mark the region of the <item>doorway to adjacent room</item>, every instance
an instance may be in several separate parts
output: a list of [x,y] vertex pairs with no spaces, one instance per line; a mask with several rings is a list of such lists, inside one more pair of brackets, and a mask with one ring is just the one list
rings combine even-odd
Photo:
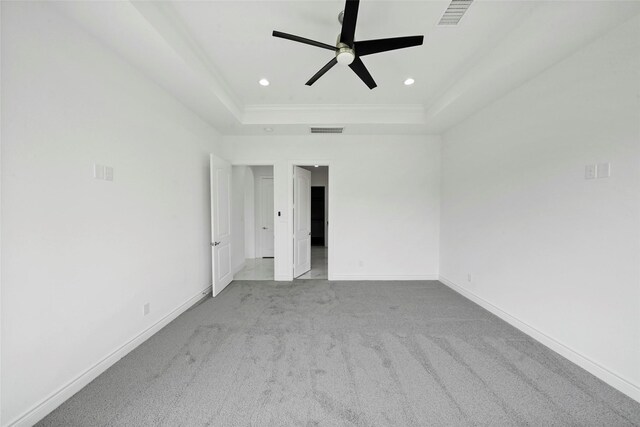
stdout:
[[234,165],[232,169],[233,175],[233,193],[232,214],[234,230],[235,244],[233,249],[234,259],[234,280],[274,280],[274,260],[275,255],[274,246],[274,179],[273,166],[242,166]]
[[328,243],[329,211],[328,207],[329,181],[329,166],[312,165],[314,166],[295,166],[294,173],[294,277],[301,279],[328,279]]

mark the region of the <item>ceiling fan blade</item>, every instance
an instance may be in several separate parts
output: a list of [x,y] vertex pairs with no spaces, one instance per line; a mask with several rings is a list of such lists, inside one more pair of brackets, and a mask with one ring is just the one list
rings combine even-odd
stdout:
[[420,35],[421,36],[414,36],[391,38],[371,40],[361,41],[355,42],[355,50],[357,55],[361,56],[399,49],[422,45],[423,44],[424,36]]
[[319,42],[305,38],[285,33],[277,31],[273,31],[272,36],[277,37],[294,41],[318,47],[323,48],[334,51],[336,51],[336,47],[331,45]]
[[359,4],[359,0],[346,0],[343,18],[343,21],[340,39],[341,43],[346,44],[353,48],[356,24],[358,12]]
[[349,66],[371,90],[378,86],[377,85],[368,71],[366,67],[359,57],[356,57],[355,59]]
[[330,61],[311,78],[306,84],[306,85],[310,86],[312,85],[322,76],[330,69],[337,64],[337,60],[335,57]]

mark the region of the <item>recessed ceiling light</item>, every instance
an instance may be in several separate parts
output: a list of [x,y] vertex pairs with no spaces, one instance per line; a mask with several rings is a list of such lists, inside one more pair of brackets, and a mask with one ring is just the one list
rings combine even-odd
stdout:
[[265,126],[264,131],[268,132],[272,132],[273,130],[273,128],[267,127],[266,128]]
[[259,80],[259,84],[262,86],[269,86],[270,82],[267,79],[263,78]]
[[409,78],[404,81],[404,85],[409,86],[414,84],[415,82],[416,81],[412,78]]

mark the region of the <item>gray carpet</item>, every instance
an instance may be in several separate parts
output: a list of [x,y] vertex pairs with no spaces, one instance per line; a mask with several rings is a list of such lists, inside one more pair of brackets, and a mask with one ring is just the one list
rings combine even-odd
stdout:
[[319,280],[302,280],[291,283],[256,281],[234,282],[216,298],[204,300],[163,329],[50,414],[39,426],[204,426],[254,426],[359,425],[365,426],[472,425],[594,425],[611,426],[640,425],[640,405],[438,282],[331,282]]

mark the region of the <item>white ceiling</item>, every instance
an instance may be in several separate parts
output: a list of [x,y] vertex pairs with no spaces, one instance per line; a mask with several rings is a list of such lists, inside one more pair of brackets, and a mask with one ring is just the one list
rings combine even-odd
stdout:
[[[424,34],[426,42],[423,46],[368,56],[363,59],[379,87],[370,91],[348,67],[335,67],[310,88],[304,83],[334,56],[331,51],[272,37],[271,33],[274,29],[335,45],[340,28],[337,16],[344,6],[344,1],[310,1],[179,3],[174,6],[178,14],[188,26],[195,40],[217,66],[231,88],[245,105],[270,104],[430,104],[437,95],[441,86],[450,82],[450,76],[462,67],[490,41],[495,28],[502,28],[523,11],[523,4],[477,1],[469,10],[469,19],[457,27],[436,26],[449,1],[411,2],[387,2],[362,0],[357,24],[356,40],[360,40]],[[256,84],[261,77],[268,78],[272,84],[266,89]],[[416,78],[416,84],[410,88],[404,86],[403,81],[408,77]],[[472,15],[480,10],[487,19],[477,20]]]
[[[272,127],[276,134],[308,133],[308,125],[346,125],[345,133],[417,133],[440,132],[533,77],[623,21],[640,12],[640,1],[507,1],[475,0],[458,26],[437,26],[438,21],[450,2],[441,0],[427,1],[361,0],[355,40],[425,34],[424,46],[367,56],[362,58],[379,87],[370,91],[348,67],[336,66],[309,88],[304,83],[333,57],[331,51],[272,37],[270,32],[277,30],[332,44],[341,30],[337,18],[345,1],[247,1],[216,1],[60,3],[62,10],[177,97],[185,104],[224,133],[264,133],[263,127]],[[267,78],[272,84],[266,88],[257,84],[259,78]],[[402,85],[408,76],[417,82],[409,87]]]

